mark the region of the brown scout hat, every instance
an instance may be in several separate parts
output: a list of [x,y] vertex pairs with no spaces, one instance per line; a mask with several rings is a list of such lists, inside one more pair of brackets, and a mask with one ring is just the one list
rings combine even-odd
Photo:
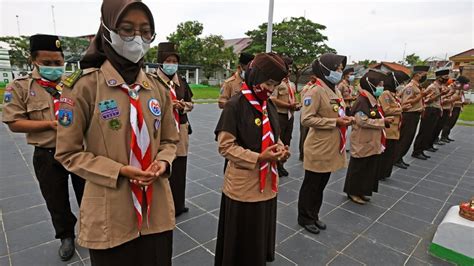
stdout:
[[159,64],[163,63],[166,59],[167,58],[172,55],[176,56],[178,60],[179,63],[180,59],[177,49],[178,51],[178,47],[175,43],[169,42],[163,42],[158,44],[158,50],[157,59]]
[[288,71],[284,61],[280,56],[274,53],[260,53],[255,56],[253,61],[249,64],[249,69],[246,73],[245,80],[247,84],[251,87],[262,83],[269,80],[280,82],[288,75]]

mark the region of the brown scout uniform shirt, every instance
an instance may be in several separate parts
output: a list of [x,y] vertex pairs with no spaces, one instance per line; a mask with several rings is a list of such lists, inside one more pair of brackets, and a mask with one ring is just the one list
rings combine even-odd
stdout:
[[[338,111],[339,105],[338,100],[343,98],[337,89],[335,92],[331,89],[321,80],[321,86],[315,85],[307,91],[303,99],[302,116],[301,121],[302,125],[310,128],[304,144],[304,169],[314,172],[322,173],[329,172],[334,172],[346,166],[346,154],[339,151],[340,137],[339,129],[336,125],[336,121],[339,116]],[[341,101],[341,105],[345,109],[344,101]]]
[[348,81],[344,80],[343,80],[338,84],[337,88],[342,96],[344,98],[342,99],[348,100],[346,99],[352,98],[352,94],[351,87]]
[[[296,91],[292,82],[287,83],[283,80],[275,89],[271,98],[273,99],[277,99],[287,103],[290,103],[290,95],[288,89],[288,85],[289,85],[292,91],[295,98],[295,103],[296,101]],[[281,114],[291,114],[292,117],[294,113],[294,111],[292,110],[287,109],[289,108],[280,107],[276,104],[275,104],[278,113]]]
[[[381,119],[378,113],[374,116],[362,112],[358,110],[354,110],[355,122],[352,129],[350,142],[351,146],[350,152],[352,157],[357,158],[363,158],[382,153],[381,152],[381,137],[382,131],[385,127],[384,119]],[[362,93],[363,92],[367,95],[370,107],[368,106],[371,111],[377,113],[377,100],[368,92],[361,88],[358,92]],[[358,101],[364,96],[359,95]]]
[[[10,92],[12,95],[10,101],[4,103],[2,119],[4,123],[8,123],[20,120],[55,121],[53,98],[43,87],[38,84],[35,80],[42,78],[36,69],[34,69],[31,75],[31,78],[27,76],[18,78],[6,86],[6,92]],[[26,133],[27,144],[43,148],[54,148],[56,145],[56,131],[51,129],[46,131],[38,132]]]
[[385,90],[382,94],[378,99],[378,103],[382,108],[384,112],[385,117],[394,117],[394,122],[390,123],[390,127],[385,129],[386,133],[386,139],[391,139],[398,140],[400,136],[400,126],[401,120],[402,110],[401,106],[397,100],[395,93]]
[[240,71],[236,71],[233,76],[227,79],[223,84],[221,88],[220,95],[218,99],[218,104],[219,108],[223,109],[226,102],[234,95],[240,92],[243,80],[240,75]]
[[[187,156],[188,154],[189,140],[189,123],[183,123],[185,124],[180,124],[179,137],[179,141],[177,145],[176,157],[177,156]],[[184,101],[185,107],[182,114],[186,114],[192,111],[194,106],[193,102],[188,102]],[[156,74],[166,83],[169,84],[170,80],[169,79],[161,70],[162,69],[158,69]],[[172,80],[174,84],[179,87],[180,85],[179,79],[177,75],[178,74],[175,74],[172,79]],[[166,88],[168,93],[170,93],[168,88]],[[179,96],[177,99],[180,100]]]
[[451,111],[452,110],[454,106],[453,102],[450,101],[455,98],[455,91],[454,84],[452,84],[448,86],[443,85],[443,91],[449,90],[449,92],[441,97],[441,101],[442,109]]
[[[400,96],[402,105],[413,99],[417,97],[418,97],[418,95],[422,93],[421,87],[420,86],[418,82],[414,80],[412,80],[401,90],[401,94]],[[414,103],[411,104],[411,108],[405,111],[406,112],[422,112],[424,108],[423,105],[423,96],[418,102]]]
[[[70,112],[72,116],[69,125],[59,124],[58,129],[56,159],[70,171],[80,176],[86,180],[80,211],[78,244],[84,247],[94,249],[109,249],[130,241],[140,236],[173,230],[175,223],[173,200],[167,175],[159,177],[153,184],[153,198],[150,204],[149,223],[145,212],[141,231],[139,231],[128,178],[119,176],[120,168],[129,164],[131,130],[130,125],[130,104],[128,94],[121,90],[120,85],[125,82],[109,61],[105,61],[100,69],[86,69],[81,77],[72,88],[65,87],[62,96],[66,101],[59,108],[64,112]],[[173,118],[171,100],[166,90],[151,74],[146,74],[142,69],[137,76],[136,84],[140,84],[139,97],[145,122],[149,131],[152,159],[161,160],[171,163],[175,157],[176,147],[179,138]],[[103,110],[99,109],[99,103],[103,107],[105,101],[115,100],[115,106],[110,106],[121,126],[112,127],[110,116],[104,118]],[[154,115],[149,103],[150,99],[156,99],[161,109],[161,115]]]
[[430,85],[428,86],[427,91],[431,92],[435,92],[433,96],[437,96],[436,97],[432,102],[428,103],[426,103],[426,106],[429,107],[437,108],[441,110],[442,110],[441,101],[442,85],[437,82],[439,81],[435,81]]
[[462,89],[456,89],[455,92],[456,100],[454,102],[454,107],[463,107],[463,101],[465,101],[464,97],[464,93]]

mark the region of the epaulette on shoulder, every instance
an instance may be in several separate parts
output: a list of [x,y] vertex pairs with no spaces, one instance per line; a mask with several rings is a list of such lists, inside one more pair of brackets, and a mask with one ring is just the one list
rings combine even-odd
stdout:
[[99,70],[99,68],[89,68],[82,70],[83,69],[79,69],[75,71],[69,75],[64,79],[63,79],[59,85],[59,86],[63,85],[69,87],[69,88],[73,88],[74,84],[82,77],[89,74]]
[[225,82],[229,82],[232,81],[236,79],[235,75],[232,75],[232,76],[225,80]]
[[156,74],[152,73],[146,73],[146,75],[156,79],[158,76]]
[[30,74],[20,76],[14,79],[14,81],[24,80],[28,79],[32,77],[31,73],[28,73]]

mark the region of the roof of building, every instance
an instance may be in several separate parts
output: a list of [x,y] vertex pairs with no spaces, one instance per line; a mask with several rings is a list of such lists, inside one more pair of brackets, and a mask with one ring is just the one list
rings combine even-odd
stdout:
[[232,47],[235,54],[239,54],[247,48],[249,47],[252,40],[252,39],[247,37],[245,38],[240,38],[230,39],[224,40],[224,46],[225,48]]
[[412,74],[411,73],[410,69],[400,64],[393,62],[388,62],[382,61],[382,62],[371,65],[370,68],[380,69],[383,65],[384,66],[393,71],[401,71],[407,74],[408,75]]
[[448,59],[453,60],[457,59],[455,58],[468,57],[472,57],[474,61],[474,48],[472,48],[468,50],[452,56]]

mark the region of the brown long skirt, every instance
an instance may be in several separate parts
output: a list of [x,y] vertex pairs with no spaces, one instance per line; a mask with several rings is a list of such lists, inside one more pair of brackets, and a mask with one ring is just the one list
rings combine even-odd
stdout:
[[267,201],[259,202],[240,202],[231,199],[224,194],[222,195],[219,218],[218,231],[215,258],[215,265],[223,265],[227,266],[238,265],[250,265],[254,266],[265,265],[267,261],[273,261],[275,257],[276,214],[277,206],[277,201],[276,197]]

